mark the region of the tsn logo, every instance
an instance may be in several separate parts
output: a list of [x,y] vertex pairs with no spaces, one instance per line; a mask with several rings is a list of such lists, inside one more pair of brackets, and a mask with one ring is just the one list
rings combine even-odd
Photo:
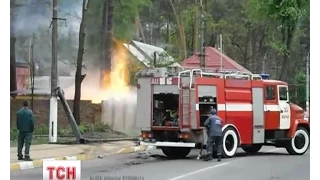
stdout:
[[44,160],[43,163],[43,180],[81,180],[81,161],[77,160]]

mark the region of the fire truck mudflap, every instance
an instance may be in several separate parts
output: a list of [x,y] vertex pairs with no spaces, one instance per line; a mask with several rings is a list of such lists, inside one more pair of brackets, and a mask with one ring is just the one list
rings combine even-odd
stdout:
[[146,142],[142,141],[141,143],[140,141],[140,145],[150,146],[161,147],[180,147],[193,148],[197,145],[195,143],[191,143],[179,142]]
[[168,157],[175,158],[183,158],[187,156],[190,153],[191,149],[195,147],[197,145],[194,143],[174,142],[155,142],[153,143],[140,141],[140,145],[151,146],[153,146],[157,148],[160,148],[164,154]]

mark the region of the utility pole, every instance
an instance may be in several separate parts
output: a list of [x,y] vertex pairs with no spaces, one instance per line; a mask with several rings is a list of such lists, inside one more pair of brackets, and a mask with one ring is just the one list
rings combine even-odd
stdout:
[[16,65],[15,48],[16,41],[15,32],[15,13],[17,6],[15,2],[15,0],[11,0],[10,3],[11,8],[10,17],[10,92],[15,91],[17,90],[16,73]]
[[[151,25],[150,32],[150,45],[152,45],[153,41],[153,23],[151,23],[150,27]],[[149,17],[151,21],[152,19],[152,15],[153,13],[151,7],[149,9]]]
[[201,53],[199,54],[200,58],[200,68],[203,69],[205,68],[205,49],[204,32],[204,12],[202,0],[200,0],[200,47]]
[[309,77],[310,79],[309,74],[309,70],[310,56],[310,52],[309,50],[306,60],[306,109],[308,112],[309,108]]
[[[198,47],[199,43],[199,18],[198,20],[199,15],[199,11],[198,7],[195,11],[194,23],[194,27],[193,40],[194,41],[193,44],[193,53],[196,54],[197,54],[199,50],[199,45]],[[199,1],[197,0],[195,0],[195,6],[198,6]]]
[[31,74],[30,78],[31,82],[31,108],[33,112],[34,110],[34,80],[35,72],[34,57],[33,53],[34,55],[34,43],[35,35],[34,32],[31,39],[30,37],[30,41],[29,58],[29,63],[30,67],[29,69]]
[[112,48],[113,38],[112,40],[113,11],[114,9],[113,0],[104,0],[103,14],[102,31],[102,50],[101,48],[102,53],[101,57],[100,82],[100,87],[104,88],[109,86],[111,82],[111,78],[110,75],[106,75],[111,72],[112,64],[112,58],[111,56],[112,52]]
[[267,53],[265,53],[262,63],[262,73],[266,73],[266,70],[265,66],[267,57]]
[[57,95],[56,90],[58,85],[58,81],[57,54],[57,43],[58,23],[57,25],[58,17],[58,12],[57,8],[58,0],[53,0],[53,4],[52,29],[52,57],[51,78],[51,91],[50,106],[49,135],[49,142],[52,143],[56,143],[57,141],[57,118],[58,108]]
[[220,71],[222,71],[223,67],[222,54],[223,51],[222,46],[222,34],[220,34],[220,39],[219,37],[220,41]]

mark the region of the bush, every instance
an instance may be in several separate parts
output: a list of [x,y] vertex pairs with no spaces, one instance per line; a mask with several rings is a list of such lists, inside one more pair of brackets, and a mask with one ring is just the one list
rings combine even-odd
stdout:
[[17,139],[18,132],[17,128],[13,127],[15,128],[11,128],[10,131],[10,140],[12,141],[16,141]]
[[48,135],[49,133],[49,127],[44,125],[39,125],[41,126],[36,126],[33,134],[36,135]]
[[[91,124],[81,124],[79,127],[79,129],[81,133],[92,132],[106,132],[110,130],[110,127],[100,122],[99,123]],[[34,132],[33,135],[48,135],[49,133],[49,127],[44,125],[41,125],[36,127]],[[67,127],[69,128],[58,128],[58,133],[57,131],[58,136],[63,136],[72,135],[73,133],[71,127]],[[10,127],[10,140],[12,141],[16,141],[17,139],[18,133],[18,129],[17,131],[16,127],[12,127],[11,129]]]
[[99,123],[91,124],[81,124],[79,127],[79,129],[81,133],[90,132],[106,132],[111,129],[110,128],[109,126],[102,123],[103,122],[97,122]]

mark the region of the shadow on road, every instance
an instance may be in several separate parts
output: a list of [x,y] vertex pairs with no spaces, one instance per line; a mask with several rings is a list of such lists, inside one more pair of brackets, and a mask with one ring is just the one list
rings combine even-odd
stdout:
[[[152,158],[156,160],[175,160],[179,159],[188,160],[195,160],[197,157],[197,155],[190,155],[184,158],[170,158],[164,155],[158,154],[146,155],[148,154],[138,155],[138,159],[148,159]],[[241,153],[237,153],[235,157],[251,157],[268,156],[288,156],[290,155],[286,153],[274,152],[260,152],[252,154],[251,153],[239,152]],[[202,159],[206,156],[204,154],[201,159]],[[213,156],[213,158],[216,158],[218,156]]]
[[[127,158],[125,162],[120,163],[116,166],[114,166],[106,167],[97,172],[108,172],[119,171],[119,170],[133,166],[138,166],[143,164],[152,163],[159,163],[165,161],[183,160],[184,161],[197,161],[197,154],[191,154],[188,156],[184,158],[170,158],[160,153],[154,154],[149,155],[145,153],[137,153],[137,156],[132,156]],[[240,157],[253,157],[274,156],[288,156],[290,155],[286,153],[272,152],[261,152],[253,154],[249,154],[244,152],[239,152],[235,157],[235,158]],[[205,156],[205,155],[200,159],[202,160]],[[214,159],[216,158],[215,156]]]
[[162,161],[165,160],[175,160],[180,159],[189,160],[193,160],[198,156],[190,155],[188,157],[182,158],[171,158],[161,154],[153,154],[149,155],[145,154],[141,154],[139,155],[135,158],[140,159],[147,159],[162,160]]
[[268,153],[264,152],[260,152],[252,154],[243,152],[239,153],[237,153],[236,157],[243,157],[258,156],[289,156],[289,154],[287,153],[271,152],[266,152]]

